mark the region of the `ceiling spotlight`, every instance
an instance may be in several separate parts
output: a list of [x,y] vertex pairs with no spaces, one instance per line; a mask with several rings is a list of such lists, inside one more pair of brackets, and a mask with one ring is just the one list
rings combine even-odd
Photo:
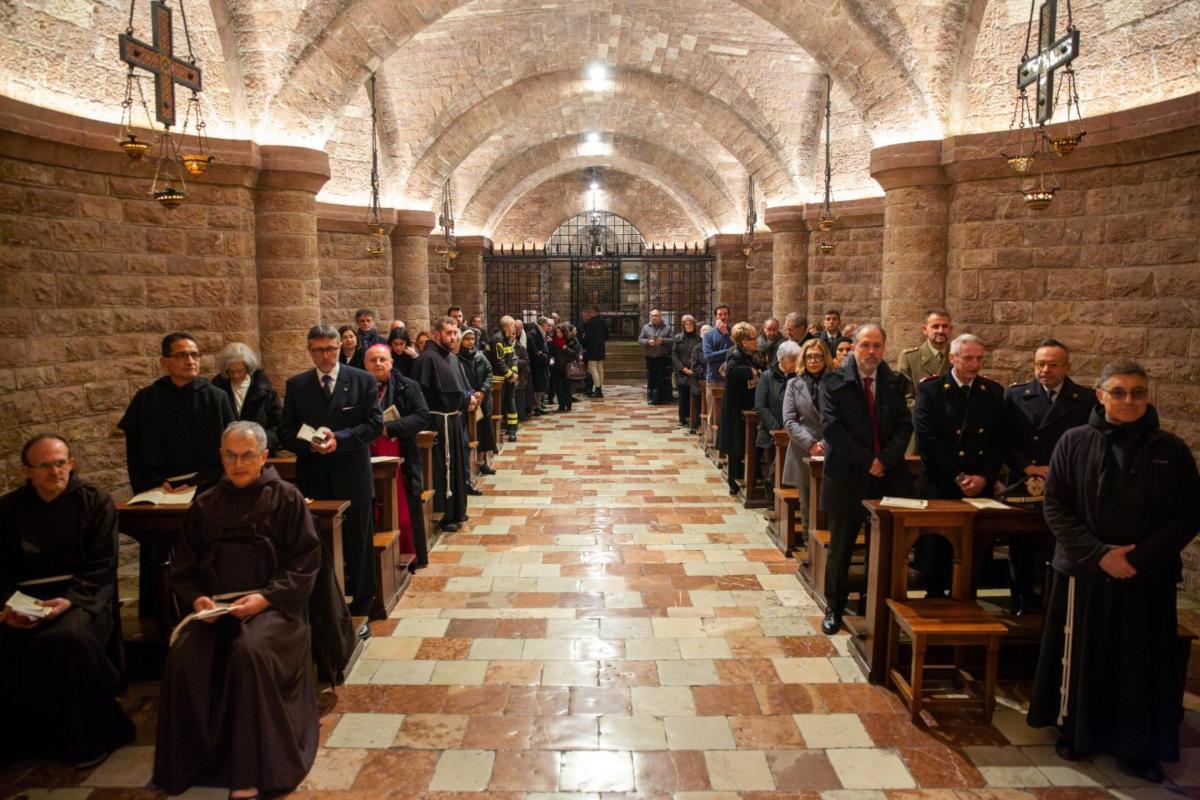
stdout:
[[589,186],[590,190],[595,191],[599,190],[600,187],[598,181],[592,181]]
[[600,142],[601,138],[600,134],[597,132],[590,132],[586,134],[585,141],[589,143],[595,144]]
[[587,70],[587,79],[594,82],[600,82],[605,81],[609,78],[607,67],[601,63],[592,63]]

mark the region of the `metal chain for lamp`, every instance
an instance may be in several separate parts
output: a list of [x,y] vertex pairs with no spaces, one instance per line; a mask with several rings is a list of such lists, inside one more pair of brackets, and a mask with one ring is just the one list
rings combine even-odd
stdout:
[[[832,110],[831,98],[832,82],[831,77],[827,74],[826,79],[825,128],[825,159],[824,192],[822,208],[818,220],[818,227],[822,233],[827,233],[832,230],[835,225],[836,219],[832,207],[832,190],[831,120]],[[824,255],[830,255],[835,250],[836,243],[822,239],[818,246],[819,251]]]
[[378,124],[376,94],[377,75],[371,74],[369,84],[371,135],[370,204],[366,223],[369,235],[366,251],[371,255],[379,255],[384,252],[386,243],[386,228],[383,222],[380,198],[380,185],[378,159]]
[[757,219],[754,176],[750,174],[747,179],[747,209],[746,228],[743,235],[742,252],[746,258],[745,267],[748,271],[752,271],[756,266],[754,255],[761,247],[761,243],[756,241],[756,229]]

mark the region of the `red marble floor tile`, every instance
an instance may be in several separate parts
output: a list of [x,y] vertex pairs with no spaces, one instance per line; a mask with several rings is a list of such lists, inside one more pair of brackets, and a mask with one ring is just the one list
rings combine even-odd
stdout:
[[671,588],[679,591],[710,591],[716,589],[716,576],[684,576],[673,576],[671,580]]
[[526,714],[540,717],[556,715],[567,715],[569,708],[569,689],[565,687],[547,687],[513,686],[509,688],[507,701],[503,714]]
[[333,712],[320,715],[318,746],[323,747],[342,717],[342,713]]
[[[1042,800],[1099,800],[1113,797],[1107,790],[1097,787],[1037,787],[1026,790]],[[1180,792],[1181,795],[1195,797],[1200,796],[1200,792],[1196,791],[1196,787],[1189,787]]]
[[323,693],[322,698],[330,697],[333,701],[329,710],[342,713],[353,712],[375,712],[386,696],[388,687],[376,685],[358,684],[343,684],[332,691]]
[[448,577],[427,577],[419,575],[415,575],[411,580],[407,592],[439,592],[444,590],[448,581]]
[[731,685],[744,684],[752,684],[767,685],[781,682],[773,663],[769,659],[761,658],[741,658],[739,659],[719,659],[714,661],[715,668],[722,683]]
[[[101,800],[160,800],[169,796],[165,791],[149,787],[99,787],[92,791],[88,798],[101,798]],[[47,786],[47,784],[38,782],[37,786]]]
[[646,565],[640,564],[618,563],[603,564],[603,575],[611,577],[624,577],[641,576]]
[[468,718],[462,715],[430,714],[411,714],[404,717],[393,746],[411,749],[441,750],[461,747],[465,733]]
[[370,629],[372,636],[377,637],[391,636],[399,620],[386,619],[388,620],[378,620],[370,622]]
[[556,789],[560,764],[560,753],[553,751],[518,751],[504,750],[496,753],[489,790],[529,792],[552,792]]
[[881,747],[931,747],[939,744],[938,740],[924,725],[914,725],[907,714],[882,714],[865,713],[857,715],[876,746]]
[[451,714],[498,714],[502,712],[507,702],[508,687],[494,685],[490,686],[456,686],[448,687],[442,713]]
[[414,658],[418,660],[459,660],[466,659],[473,640],[466,638],[424,638]]
[[833,713],[904,713],[904,706],[897,697],[882,687],[866,684],[831,683],[827,684],[817,684],[813,687],[827,711]]
[[739,749],[752,749],[773,750],[806,747],[803,739],[791,715],[774,715],[770,716],[730,716],[729,723],[736,743]]
[[930,747],[900,747],[897,751],[917,784],[923,788],[980,788],[986,785],[981,774],[970,761],[961,754],[944,745]]
[[672,588],[672,576],[666,575],[644,575],[636,577],[631,577],[626,579],[628,590],[641,592],[658,591],[670,591]]
[[437,713],[442,712],[449,687],[428,685],[418,686],[385,686],[386,692],[376,711],[383,713]]
[[743,590],[762,591],[762,586],[755,575],[723,575],[719,576],[715,576],[718,590],[727,591]]
[[571,693],[569,713],[573,715],[602,715],[609,714],[627,716],[632,714],[631,694],[629,687],[573,687]]
[[599,609],[605,607],[604,592],[563,592],[556,595],[557,599],[554,607],[563,608],[586,609]]
[[842,785],[833,767],[823,751],[798,750],[779,750],[767,753],[767,759],[778,790],[789,793],[806,791],[817,792],[841,789]]
[[777,637],[743,637],[728,638],[730,650],[733,657],[738,658],[768,658],[783,657],[785,653]]
[[837,651],[830,639],[824,636],[806,636],[802,637],[779,637],[777,641],[784,654],[789,657],[832,657],[837,655]]
[[680,591],[672,589],[664,590],[642,591],[643,606],[652,608],[691,607],[692,603],[690,596],[686,591]]
[[370,750],[367,755],[352,786],[354,790],[387,791],[402,788],[405,792],[422,793],[427,791],[438,757],[437,752],[420,750]]
[[699,751],[662,751],[641,751],[633,753],[635,781],[639,794],[649,794],[655,792],[705,791],[711,789],[704,754]]
[[503,714],[494,715],[476,715],[469,718],[462,747],[469,749],[496,750],[523,750],[528,749],[533,730],[534,717],[529,715]]
[[659,685],[656,662],[652,661],[609,660],[600,662],[599,669],[599,685],[603,687],[608,686],[623,686],[634,687],[655,686]]
[[484,685],[531,686],[539,686],[543,663],[540,661],[492,661],[487,664],[484,680]]
[[545,638],[547,619],[502,619],[497,621],[495,632],[495,638],[516,638],[520,639],[533,638]]
[[761,713],[754,687],[750,685],[721,685],[717,686],[693,686],[692,691],[696,714],[703,716],[757,715]]
[[825,709],[811,687],[801,684],[773,684],[754,686],[755,693],[763,714],[819,713]]
[[499,621],[494,619],[451,619],[446,631],[446,637],[455,638],[497,638],[496,632]]
[[430,564],[452,564],[457,563],[461,560],[463,553],[458,551],[431,551],[429,555]]
[[599,722],[597,717],[560,715],[534,717],[529,747],[535,750],[551,749],[560,751],[586,749],[597,749]]
[[686,575],[684,565],[680,563],[664,563],[660,564],[643,564],[643,575],[648,576],[682,576]]

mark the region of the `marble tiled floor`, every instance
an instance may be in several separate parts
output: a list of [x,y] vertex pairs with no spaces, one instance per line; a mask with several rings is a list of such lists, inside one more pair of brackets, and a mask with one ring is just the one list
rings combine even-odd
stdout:
[[[469,527],[442,540],[389,620],[373,624],[374,636],[346,685],[323,697],[322,750],[299,795],[350,800],[383,798],[677,798],[681,800],[822,797],[828,800],[1027,798],[1062,800],[1113,795],[1134,798],[1200,796],[1200,789],[1149,787],[1123,774],[1112,761],[1069,763],[1055,758],[1052,735],[1027,728],[1015,703],[1002,707],[989,727],[970,716],[942,717],[915,728],[893,694],[865,683],[847,653],[847,636],[821,636],[818,611],[794,576],[796,563],[783,559],[764,534],[763,517],[732,502],[718,473],[700,454],[694,439],[673,426],[674,409],[645,407],[640,390],[613,386],[604,401],[578,401],[572,414],[531,421],[497,461],[498,475],[482,482],[487,496],[471,499]],[[81,774],[38,764],[0,781],[4,796],[29,785],[55,788],[27,794],[72,800],[146,799],[153,728],[153,687],[137,687],[130,699],[140,722],[139,746],[124,749],[95,771]],[[1189,711],[1183,761],[1167,768],[1177,786],[1200,787],[1200,735]]]

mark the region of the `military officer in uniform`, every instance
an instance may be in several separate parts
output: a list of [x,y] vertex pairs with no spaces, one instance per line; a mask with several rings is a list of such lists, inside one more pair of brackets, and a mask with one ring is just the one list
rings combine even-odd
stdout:
[[926,339],[920,346],[905,349],[901,352],[897,364],[897,370],[908,379],[907,399],[909,408],[914,406],[917,385],[927,378],[943,376],[950,368],[949,351],[949,341],[953,328],[950,313],[943,309],[934,309],[927,312],[926,320],[921,329]]
[[[978,375],[986,353],[983,343],[972,334],[962,334],[950,344],[951,370],[944,376],[927,378],[918,385],[913,414],[913,421],[922,461],[920,492],[925,498],[954,499],[992,496],[1006,455],[1004,389],[1000,384]],[[941,536],[925,536],[917,542],[917,567],[925,574],[929,596],[944,596],[950,586],[952,560],[949,543]]]
[[504,427],[509,443],[517,440],[518,418],[515,398],[518,376],[518,367],[514,344],[515,319],[510,316],[502,316],[499,322],[499,328],[486,345],[485,352],[492,367],[492,384],[503,383],[500,404]]
[[[1027,383],[1013,384],[1005,393],[1007,435],[1008,495],[1040,498],[1048,472],[1050,457],[1059,439],[1068,429],[1087,424],[1094,401],[1094,392],[1079,386],[1069,378],[1070,356],[1068,348],[1056,339],[1044,339],[1037,348],[1034,356],[1035,378]],[[1033,588],[1035,584],[1034,565],[1035,555],[1027,537],[1013,537],[1009,543],[1009,561],[1014,613],[1021,614],[1034,608]]]

